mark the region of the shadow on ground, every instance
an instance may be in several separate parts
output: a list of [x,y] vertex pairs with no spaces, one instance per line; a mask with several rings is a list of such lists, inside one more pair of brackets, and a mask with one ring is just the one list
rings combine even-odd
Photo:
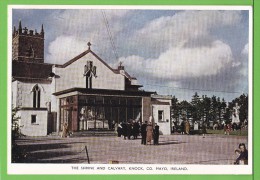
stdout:
[[[79,150],[78,152],[74,152],[64,151],[64,149],[72,147],[68,145],[71,143],[58,143],[54,144],[50,143],[45,143],[47,144],[36,144],[22,145],[18,145],[18,150],[17,148],[16,152],[23,152],[24,155],[17,160],[15,161],[18,163],[74,163],[84,161],[86,161],[86,155],[85,150],[84,148],[80,149]],[[65,159],[61,157],[66,157],[66,159]],[[79,158],[74,158],[77,157],[80,156]],[[67,158],[70,157],[72,158]]]
[[168,141],[159,141],[159,145],[164,145],[177,144],[182,144],[187,142],[181,142],[177,140],[170,140]]

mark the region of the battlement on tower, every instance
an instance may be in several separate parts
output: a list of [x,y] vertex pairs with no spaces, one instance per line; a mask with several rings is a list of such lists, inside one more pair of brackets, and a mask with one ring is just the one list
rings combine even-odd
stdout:
[[30,62],[37,63],[44,63],[44,33],[43,24],[39,33],[35,30],[30,30],[26,27],[23,28],[20,20],[19,25],[17,30],[15,26],[14,27],[12,37],[12,58],[13,60]]
[[19,35],[32,36],[39,37],[40,38],[44,38],[44,33],[38,33],[36,29],[35,30],[31,30],[25,29],[24,30],[20,32],[17,30],[16,31],[14,26],[13,37],[14,38]]

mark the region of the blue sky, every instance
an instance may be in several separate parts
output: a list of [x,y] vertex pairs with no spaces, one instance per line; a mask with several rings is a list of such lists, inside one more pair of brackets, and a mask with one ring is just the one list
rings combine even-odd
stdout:
[[[22,26],[32,30],[37,29],[39,33],[42,24],[44,25],[45,33],[45,62],[50,63],[63,64],[80,53],[87,49],[87,41],[92,43],[91,49],[106,62],[115,69],[121,60],[127,72],[138,79],[139,83],[144,85],[143,89],[150,91],[156,91],[160,94],[167,95],[174,95],[181,100],[190,100],[192,95],[196,92],[200,95],[206,95],[210,96],[215,95],[228,101],[233,99],[244,93],[248,94],[248,62],[249,24],[249,10],[160,10],[108,9],[104,10],[76,9],[13,9],[13,26],[18,27],[19,19],[22,21]],[[117,55],[114,53],[105,23],[104,13],[107,19]]]

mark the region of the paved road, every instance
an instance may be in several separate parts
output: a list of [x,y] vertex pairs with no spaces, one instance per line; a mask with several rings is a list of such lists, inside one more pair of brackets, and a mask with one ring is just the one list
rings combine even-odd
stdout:
[[17,145],[22,149],[30,153],[24,162],[29,163],[87,163],[87,156],[84,147],[87,146],[89,158],[91,164],[107,164],[112,160],[117,161],[121,164],[217,164],[232,164],[235,158],[234,150],[238,147],[238,144],[244,142],[247,146],[247,137],[218,135],[208,135],[204,138],[200,135],[165,135],[160,136],[159,145],[141,145],[141,139],[133,140],[125,140],[120,137],[76,137],[70,138],[50,137],[25,137],[27,138],[17,140]]

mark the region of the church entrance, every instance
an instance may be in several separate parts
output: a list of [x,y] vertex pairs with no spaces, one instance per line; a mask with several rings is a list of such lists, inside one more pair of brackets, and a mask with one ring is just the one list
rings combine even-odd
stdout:
[[68,123],[69,131],[76,131],[99,130],[113,130],[115,124],[118,124],[122,122],[126,122],[134,120],[141,121],[142,97],[132,97],[116,96],[94,95],[76,95],[60,99],[60,130],[65,122]]
[[76,120],[78,116],[77,113],[77,97],[75,96],[71,96],[69,97],[68,97],[60,99],[60,125],[59,129],[62,130],[65,123],[67,123],[69,132],[70,131],[76,131],[77,129],[77,124]]
[[79,96],[79,117],[80,115],[79,124],[79,130],[113,130],[115,124],[119,124],[121,122],[126,122],[130,120],[137,120],[137,121],[141,120],[141,98],[131,97],[104,96],[98,95],[100,96],[88,95]]

